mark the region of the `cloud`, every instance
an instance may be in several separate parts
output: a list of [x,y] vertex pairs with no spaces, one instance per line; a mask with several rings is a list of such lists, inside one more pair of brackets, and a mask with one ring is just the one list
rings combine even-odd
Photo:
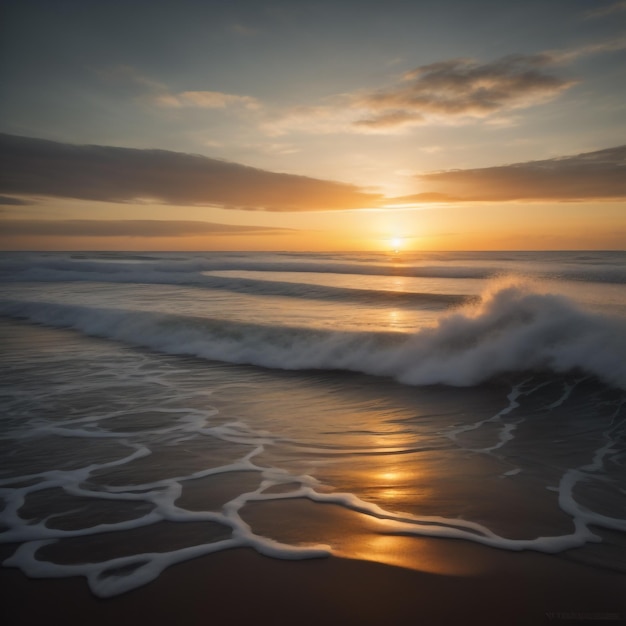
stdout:
[[2,236],[25,236],[132,237],[150,238],[211,235],[216,236],[292,233],[293,229],[252,226],[231,225],[198,221],[156,220],[38,220],[10,219],[1,221]]
[[512,110],[533,106],[550,101],[575,84],[574,80],[564,80],[546,71],[546,67],[557,62],[553,53],[541,53],[534,55],[511,55],[492,62],[483,63],[470,59],[454,59],[421,66],[407,72],[392,86],[377,90],[337,95],[324,105],[294,108],[281,118],[264,124],[265,130],[270,134],[279,135],[294,131],[322,133],[344,132],[385,134],[403,132],[412,126],[428,124],[455,124],[487,119]]
[[229,106],[236,105],[243,106],[248,109],[253,110],[260,108],[261,104],[257,99],[251,97],[212,91],[186,91],[176,94],[172,94],[167,92],[154,96],[153,100],[158,106],[168,108],[179,108],[188,107],[208,109],[224,109]]
[[281,135],[291,132],[324,133],[374,133],[381,134],[402,133],[415,126],[433,124],[457,124],[481,121],[492,125],[506,126],[515,123],[515,118],[510,116],[511,111],[523,109],[549,102],[576,84],[576,80],[562,78],[555,74],[555,69],[585,56],[623,50],[626,46],[624,37],[587,45],[570,49],[546,51],[535,54],[513,54],[487,63],[467,58],[451,59],[420,66],[403,74],[395,83],[379,89],[331,96],[321,105],[293,108],[279,118],[264,123],[263,127],[270,135]]
[[425,191],[420,194],[395,199],[394,202],[443,202],[536,200],[555,201],[612,200],[626,199],[626,145],[592,152],[538,161],[519,163],[495,167],[425,173],[417,176]]
[[324,134],[366,132],[354,127],[354,122],[358,117],[358,113],[352,107],[352,103],[344,96],[337,96],[333,104],[313,106],[300,106],[292,108],[278,117],[262,122],[261,129],[269,136],[281,136],[289,133],[296,132],[311,134]]
[[257,110],[263,105],[254,97],[227,93],[218,91],[200,90],[190,90],[178,92],[173,92],[164,84],[143,75],[131,66],[122,65],[100,71],[100,75],[103,79],[129,85],[139,90],[141,95],[137,96],[138,101],[155,105],[161,108],[189,108],[212,109],[225,109],[231,107],[243,107],[249,110]]
[[258,28],[247,25],[240,22],[235,22],[230,27],[230,31],[238,35],[246,37],[252,36],[257,34],[261,31]]
[[455,59],[419,67],[405,74],[401,83],[389,89],[367,93],[356,99],[356,104],[371,112],[368,116],[355,122],[357,126],[380,128],[419,124],[429,121],[442,121],[463,118],[485,118],[506,110],[530,107],[550,100],[573,85],[574,81],[564,80],[543,71],[549,60],[544,54],[534,55],[512,55],[490,63],[480,63],[470,59]]
[[554,50],[543,53],[548,63],[557,64],[564,64],[569,63],[581,57],[597,54],[607,53],[619,51],[626,49],[626,38],[621,37],[598,43],[589,44],[575,48],[560,50]]
[[445,193],[437,192],[424,192],[422,193],[414,194],[392,199],[392,203],[406,204],[421,203],[449,203],[458,201],[462,201],[462,199]]
[[617,13],[626,11],[626,0],[620,0],[616,2],[600,8],[592,9],[584,13],[583,16],[585,19],[589,19],[605,17]]
[[23,206],[32,204],[32,202],[23,199],[6,196],[0,196],[0,205],[19,206]]
[[142,201],[191,206],[213,206],[228,209],[280,211],[307,211],[352,209],[377,206],[382,196],[364,192],[352,185],[289,174],[271,172],[203,156],[162,150],[135,149],[94,145],[75,145],[39,139],[0,134],[0,193],[50,196],[121,203]]

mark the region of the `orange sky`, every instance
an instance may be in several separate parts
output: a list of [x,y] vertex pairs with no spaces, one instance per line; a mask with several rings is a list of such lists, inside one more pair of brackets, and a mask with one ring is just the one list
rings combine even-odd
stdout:
[[395,237],[405,250],[584,249],[623,249],[626,242],[626,175],[624,66],[626,42],[618,22],[626,6],[619,1],[531,0],[519,6],[480,0],[423,3],[354,1],[197,3],[185,0],[148,11],[142,0],[124,9],[112,3],[72,5],[72,11],[56,11],[44,0],[24,0],[3,9],[3,60],[0,71],[0,248],[52,250],[387,250]]

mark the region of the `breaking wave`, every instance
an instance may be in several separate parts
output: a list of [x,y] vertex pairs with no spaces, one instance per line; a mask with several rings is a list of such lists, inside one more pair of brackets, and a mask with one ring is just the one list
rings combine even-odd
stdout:
[[362,332],[333,331],[292,326],[234,322],[227,319],[196,317],[133,310],[113,309],[30,301],[6,301],[0,304],[0,314],[52,326],[72,328],[87,334],[111,339],[171,354],[183,354],[225,362],[291,370],[315,369],[351,371],[390,377],[408,385],[445,384],[469,387],[507,373],[531,371],[562,373],[578,370],[594,376],[610,385],[626,389],[626,324],[623,320],[584,311],[565,297],[542,292],[529,282],[500,281],[493,285],[476,301],[442,315],[435,325],[419,329],[412,333]]

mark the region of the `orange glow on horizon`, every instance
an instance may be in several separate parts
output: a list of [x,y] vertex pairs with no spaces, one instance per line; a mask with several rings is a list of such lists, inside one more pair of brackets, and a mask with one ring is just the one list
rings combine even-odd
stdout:
[[[137,225],[130,222],[128,235],[99,235],[64,234],[60,228],[11,234],[9,227],[12,220],[25,223],[23,207],[5,208],[2,222],[8,226],[0,229],[0,250],[91,250],[208,251],[212,250],[255,251],[378,251],[397,257],[399,262],[414,252],[458,250],[552,250],[623,249],[624,205],[617,203],[562,203],[468,206],[426,211],[396,210],[281,213],[279,222],[276,214],[268,212],[227,211],[197,207],[154,205],[136,207],[138,220],[172,220],[172,235],[163,232],[160,236],[141,236]],[[112,222],[121,230],[123,222],[129,219],[129,205],[99,202],[90,203],[74,200],[49,204],[45,212],[41,208],[28,219],[36,224],[40,215],[44,223],[52,225],[48,210],[55,209],[59,222],[67,220]],[[259,232],[178,234],[180,220],[210,222],[238,227],[252,225]]]

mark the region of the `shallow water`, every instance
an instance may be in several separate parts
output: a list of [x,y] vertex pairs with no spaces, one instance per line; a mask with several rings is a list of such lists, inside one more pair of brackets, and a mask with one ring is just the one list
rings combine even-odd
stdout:
[[[278,558],[317,558],[331,553],[394,562],[394,536],[450,538],[514,551],[535,550],[616,570],[625,563],[624,474],[624,284],[619,282],[619,252],[582,259],[580,255],[508,259],[444,257],[398,261],[367,256],[155,255],[139,259],[110,253],[97,258],[66,255],[5,255],[2,312],[2,414],[0,484],[5,566],[19,567],[31,577],[85,575],[94,593],[108,597],[150,581],[172,563],[241,545]],[[412,276],[435,269],[441,274],[479,273],[428,293],[421,284],[406,285],[401,300],[386,299],[384,281],[394,282],[393,270]],[[486,278],[508,262],[534,279]],[[294,264],[308,273],[295,283]],[[344,281],[347,266],[356,272],[352,283]],[[206,283],[229,272],[228,283]],[[377,273],[368,293],[367,271]],[[254,268],[263,268],[264,275],[251,280]],[[558,272],[569,277],[554,286]],[[330,278],[319,280],[322,266]]]

